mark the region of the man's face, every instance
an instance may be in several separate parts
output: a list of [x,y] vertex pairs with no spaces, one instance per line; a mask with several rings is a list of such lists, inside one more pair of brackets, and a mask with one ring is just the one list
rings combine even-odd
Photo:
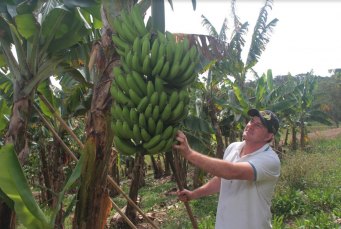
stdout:
[[271,139],[273,134],[269,133],[268,134],[268,129],[263,125],[259,117],[256,116],[252,118],[246,126],[243,133],[243,136],[246,141],[255,142],[255,143],[266,142]]

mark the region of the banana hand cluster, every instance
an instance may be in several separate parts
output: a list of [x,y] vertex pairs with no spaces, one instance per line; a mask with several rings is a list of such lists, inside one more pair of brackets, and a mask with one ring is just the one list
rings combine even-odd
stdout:
[[115,102],[111,110],[113,121],[111,126],[115,134],[114,146],[119,152],[130,156],[137,152],[146,151],[151,155],[172,150],[172,144],[178,144],[173,139],[177,132],[179,123],[186,118],[189,112],[189,94],[187,86],[195,80],[197,76],[196,67],[200,59],[195,46],[189,47],[189,43],[186,37],[177,44],[173,36],[168,30],[165,34],[158,32],[156,39],[151,40],[151,18],[145,26],[139,4],[135,4],[129,15],[123,10],[120,18],[116,18],[113,23],[116,31],[112,38],[117,47],[116,51],[121,57],[122,69],[114,66],[114,79],[110,91]]

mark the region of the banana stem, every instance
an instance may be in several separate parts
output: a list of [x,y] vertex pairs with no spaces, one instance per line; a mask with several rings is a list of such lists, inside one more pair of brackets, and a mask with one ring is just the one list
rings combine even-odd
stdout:
[[[177,157],[174,151],[174,158],[176,166],[175,164],[174,166],[173,155],[171,151],[165,153],[166,155],[166,157],[169,162],[174,175],[177,182],[178,187],[181,192],[184,189],[177,172],[178,169],[179,171],[178,165],[178,161]],[[192,212],[189,204],[188,201],[184,202],[184,203],[190,219],[193,227],[194,229],[198,229],[196,222],[196,221]]]

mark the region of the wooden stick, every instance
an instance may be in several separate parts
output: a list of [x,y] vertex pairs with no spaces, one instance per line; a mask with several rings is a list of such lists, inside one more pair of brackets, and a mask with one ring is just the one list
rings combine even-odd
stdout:
[[[66,130],[76,141],[82,150],[84,150],[84,146],[83,145],[72,131],[67,125],[64,121],[57,113],[45,97],[40,93],[38,95],[49,109]],[[146,219],[154,228],[159,229],[151,219],[145,215],[141,209],[132,201],[129,197],[115,182],[109,175],[107,175],[107,179],[116,189],[119,193],[123,195],[126,200]],[[73,155],[71,151],[67,151],[70,156],[76,161],[78,161],[76,157]],[[40,113],[34,105],[35,110],[36,108],[37,113],[41,114]],[[42,116],[40,118],[44,119]],[[64,143],[63,144],[67,147]]]
[[[166,157],[170,164],[174,175],[177,182],[178,187],[180,191],[184,190],[183,186],[178,175],[177,170],[179,170],[178,165],[178,161],[176,155],[174,155],[175,161],[175,165],[176,163],[177,168],[174,166],[173,155],[171,151],[165,153],[166,155]],[[188,201],[187,201],[185,202],[184,203],[186,208],[190,219],[193,227],[194,229],[198,229],[196,222],[196,221],[189,205]]]
[[[53,134],[55,136],[62,146],[73,160],[78,163],[78,159],[77,159],[59,136],[55,131],[53,128],[42,115],[36,107],[34,104],[33,107],[36,111],[39,116],[48,128]],[[112,199],[110,199],[112,203],[113,206],[129,225],[131,228],[136,229],[135,225],[130,221],[127,217],[119,208],[114,202]]]

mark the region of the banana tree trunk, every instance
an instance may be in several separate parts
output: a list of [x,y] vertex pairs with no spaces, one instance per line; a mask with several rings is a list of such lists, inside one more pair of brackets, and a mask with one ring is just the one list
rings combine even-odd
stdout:
[[301,149],[304,149],[305,147],[305,130],[304,121],[302,117],[301,119],[300,134],[300,141]]
[[296,130],[294,126],[292,128],[292,149],[295,150],[297,149],[297,143]]
[[[30,96],[19,96],[20,90],[14,90],[13,100],[14,100],[12,108],[8,130],[5,139],[5,146],[9,143],[13,143],[16,152],[18,156],[20,162],[22,166],[24,165],[27,160],[29,156],[28,141],[26,134],[27,127],[31,112],[32,104]],[[0,228],[9,229],[15,229],[16,214],[5,204],[0,197]],[[14,82],[17,87],[21,88],[20,82]]]
[[286,132],[284,143],[285,146],[287,146],[287,144],[289,133],[289,129],[287,129]]
[[161,171],[160,171],[155,159],[153,156],[154,155],[150,155],[151,160],[154,172],[154,179],[158,179],[162,177],[162,175]]
[[[142,174],[144,158],[141,154],[137,154],[135,158],[134,169],[133,167],[132,173],[131,184],[129,193],[129,197],[135,204],[137,203],[138,191],[142,184],[141,183]],[[136,210],[131,204],[127,203],[126,214],[126,215],[129,219],[134,225],[137,225],[138,221]],[[129,225],[125,222],[124,223],[124,228],[128,228]]]
[[119,55],[115,52],[115,48],[111,38],[112,30],[107,19],[106,10],[102,4],[101,11],[103,27],[102,41],[93,43],[91,58],[96,58],[96,74],[94,82],[93,95],[91,109],[88,113],[86,121],[86,139],[81,174],[81,186],[79,190],[73,225],[73,229],[104,229],[106,225],[106,221],[111,209],[111,201],[109,195],[109,191],[106,187],[109,162],[113,138],[113,133],[111,129],[111,117],[110,108],[112,104],[112,99],[110,93],[111,82],[113,79],[113,66],[120,64]]
[[[42,172],[44,177],[44,181],[45,187],[52,190],[52,185],[51,181],[50,172],[47,161],[45,147],[42,147],[41,151],[40,149],[40,156],[42,163]],[[51,208],[53,205],[53,196],[52,192],[49,190],[47,190],[46,192],[47,196],[48,204]]]
[[164,176],[168,176],[171,175],[170,169],[169,162],[167,158],[167,157],[164,156],[164,153],[163,155],[164,165],[165,169]]

